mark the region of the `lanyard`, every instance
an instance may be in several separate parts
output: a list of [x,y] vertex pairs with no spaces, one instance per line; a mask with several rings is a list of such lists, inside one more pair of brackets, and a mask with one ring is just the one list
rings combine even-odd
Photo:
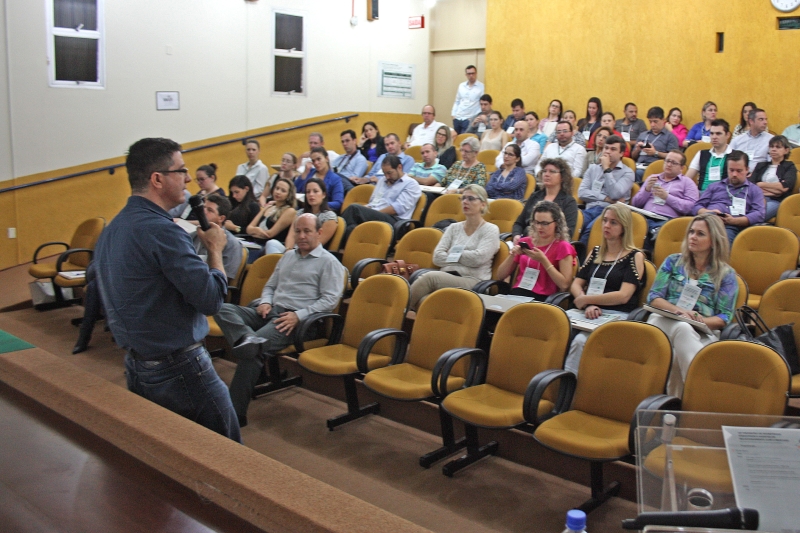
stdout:
[[[543,253],[544,253],[545,257],[547,253],[552,246],[555,241],[553,241],[548,245],[547,249],[545,249]],[[537,264],[537,271],[541,264],[541,263],[535,260],[528,258],[529,260],[529,266],[532,266],[530,262],[536,262]],[[539,250],[542,247],[538,247]]]
[[571,142],[562,150],[559,144],[558,149],[558,154],[559,156],[563,154],[565,152],[570,149],[570,148],[574,143],[575,142]]
[[[662,132],[657,133],[659,134],[654,135],[653,143],[655,142],[662,133]],[[650,133],[648,131],[648,133],[645,140],[645,144],[647,144],[651,141],[649,141],[649,137]]]
[[[610,273],[613,269],[620,257],[622,252],[622,250],[621,249],[616,258],[609,269],[603,278],[607,280],[608,277]],[[602,260],[601,263],[597,265],[597,266],[591,277],[592,278],[594,278],[598,270],[602,264]]]
[[[730,191],[728,184],[726,184],[726,190],[732,202],[734,198],[739,199],[739,198],[734,196]],[[746,202],[749,191],[746,187],[745,190],[745,194],[744,198],[745,202]]]

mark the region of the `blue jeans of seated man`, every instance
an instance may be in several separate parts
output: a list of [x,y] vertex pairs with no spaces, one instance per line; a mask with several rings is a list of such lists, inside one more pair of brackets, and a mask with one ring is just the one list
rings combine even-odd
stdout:
[[765,222],[770,220],[777,215],[778,210],[780,206],[780,201],[774,198],[766,197],[766,207]]
[[129,390],[145,398],[228,438],[241,443],[240,428],[227,388],[214,369],[209,354],[202,345],[178,355],[171,355],[155,361],[136,360],[129,352],[125,357],[126,377]]
[[737,226],[725,225],[726,231],[729,241],[730,245],[732,245],[735,238],[745,227]]
[[648,229],[644,245],[644,249],[652,252],[654,248],[655,240],[653,235],[653,231],[657,228],[661,228],[667,221],[655,220],[648,218],[646,218]]
[[579,239],[584,245],[588,245],[589,236],[592,228],[596,220],[601,214],[604,208],[601,206],[595,206],[584,210],[583,229]]
[[469,127],[470,123],[470,119],[453,119],[453,128],[456,132],[456,134],[460,134],[465,132]]
[[635,183],[641,184],[643,182],[643,178],[645,170],[646,169],[641,169],[637,168],[635,172]]

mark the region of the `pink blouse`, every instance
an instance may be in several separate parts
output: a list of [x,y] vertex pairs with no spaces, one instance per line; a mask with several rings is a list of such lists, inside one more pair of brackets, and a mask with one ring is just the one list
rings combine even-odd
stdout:
[[[558,287],[546,271],[541,268],[541,263],[532,259],[523,253],[514,257],[514,262],[519,265],[518,277],[513,286],[514,288],[518,287],[524,275],[526,268],[535,268],[541,271],[534,286],[532,292],[541,295],[548,296],[560,291]],[[560,240],[554,242],[547,246],[538,248],[543,250],[548,260],[557,268],[561,260],[568,256],[573,256],[573,267],[577,253],[571,244],[566,241]],[[519,242],[526,242],[533,250],[534,246],[531,237],[523,237]]]
[[673,126],[672,133],[676,136],[680,147],[683,143],[688,134],[689,131],[685,125],[680,124],[676,126]]

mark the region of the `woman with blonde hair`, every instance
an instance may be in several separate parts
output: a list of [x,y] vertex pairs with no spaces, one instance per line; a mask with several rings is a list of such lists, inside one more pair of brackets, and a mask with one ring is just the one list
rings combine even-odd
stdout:
[[696,142],[710,142],[710,130],[711,124],[717,117],[717,107],[714,102],[708,101],[703,105],[701,115],[703,120],[693,125],[681,146],[685,148]]
[[444,125],[438,128],[434,138],[434,144],[437,151],[437,157],[440,163],[448,169],[456,162],[456,150],[452,143],[450,128]]
[[[602,240],[600,245],[594,248],[579,271],[570,288],[575,307],[584,310],[586,318],[595,319],[605,314],[615,314],[624,319],[638,305],[639,295],[644,279],[644,254],[635,247],[633,237],[633,223],[630,209],[619,204],[611,204],[604,209],[600,217],[602,224]],[[581,355],[589,333],[581,331],[573,338],[565,364],[565,369],[577,374]]]
[[[730,249],[725,227],[716,213],[704,213],[693,218],[681,246],[681,252],[668,256],[660,267],[648,297],[649,305],[671,312],[688,319],[704,324],[713,331],[721,331],[733,318],[738,291],[738,284],[735,270],[729,265]],[[707,344],[718,340],[719,334],[708,334],[697,331],[688,323],[664,317],[654,313],[648,320],[667,334],[673,346],[673,363],[668,385],[668,393],[680,397],[688,368],[698,351]]]

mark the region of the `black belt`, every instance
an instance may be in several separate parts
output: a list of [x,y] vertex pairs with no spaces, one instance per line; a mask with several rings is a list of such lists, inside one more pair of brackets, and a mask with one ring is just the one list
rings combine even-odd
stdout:
[[129,352],[134,359],[138,361],[147,362],[159,362],[164,360],[170,357],[178,356],[204,345],[202,341],[190,345],[183,348],[178,349],[172,352],[165,357],[157,359],[144,359],[133,349],[129,350]]

